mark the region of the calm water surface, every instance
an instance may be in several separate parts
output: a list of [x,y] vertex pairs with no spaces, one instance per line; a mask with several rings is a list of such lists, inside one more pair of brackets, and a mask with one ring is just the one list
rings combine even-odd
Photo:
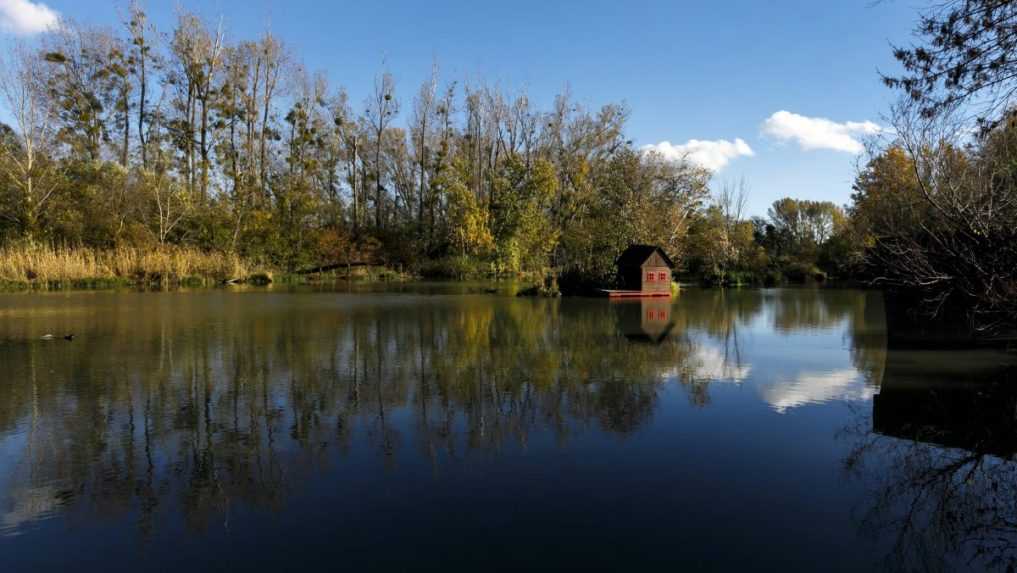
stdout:
[[1011,355],[988,351],[933,351],[895,342],[879,293],[841,290],[688,290],[673,302],[519,299],[470,287],[417,287],[392,292],[230,291],[0,295],[0,571],[287,571],[302,568],[360,570],[866,570],[1005,569],[1016,556],[1017,476],[1014,463],[1017,393]]

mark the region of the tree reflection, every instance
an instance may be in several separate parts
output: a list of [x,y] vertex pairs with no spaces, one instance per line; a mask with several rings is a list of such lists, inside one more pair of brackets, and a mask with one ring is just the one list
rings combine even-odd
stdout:
[[392,470],[411,451],[425,454],[438,470],[444,460],[526,444],[532,432],[551,432],[562,443],[591,428],[622,435],[634,431],[653,413],[661,385],[660,368],[683,361],[688,348],[678,340],[643,349],[618,336],[613,314],[589,311],[591,302],[523,301],[485,297],[428,300],[398,299],[341,305],[243,306],[221,296],[179,300],[167,308],[144,308],[146,320],[135,320],[130,314],[90,315],[75,344],[35,344],[19,332],[3,332],[0,357],[20,383],[0,385],[0,427],[9,435],[24,435],[26,443],[8,494],[16,507],[6,515],[9,527],[64,506],[88,506],[99,513],[126,514],[136,503],[141,509],[140,528],[151,531],[160,512],[180,509],[194,529],[227,522],[233,503],[280,509],[290,489],[307,475],[340,460],[355,448],[369,448]]
[[[624,439],[653,418],[666,383],[677,381],[695,405],[709,404],[709,385],[719,378],[743,379],[751,368],[743,355],[741,331],[761,319],[788,330],[850,324],[851,337],[873,335],[871,295],[855,292],[816,294],[794,303],[770,291],[691,291],[673,301],[614,305],[602,300],[537,300],[482,296],[361,295],[307,294],[296,297],[266,293],[204,293],[114,297],[30,299],[36,307],[0,324],[0,360],[13,383],[0,385],[0,435],[20,445],[4,495],[11,504],[0,527],[13,530],[34,519],[73,508],[115,516],[136,515],[141,531],[151,534],[168,514],[181,513],[189,528],[227,527],[235,506],[283,509],[291,492],[308,479],[355,456],[367,456],[392,472],[417,459],[428,460],[434,472],[467,457],[500,455],[509,448],[525,448],[535,436],[550,436],[562,446],[589,433],[607,433]],[[39,343],[36,332],[79,332],[74,343]],[[858,368],[881,369],[881,355],[856,350]]]
[[1017,385],[1017,368],[999,364],[1013,361],[1012,357],[989,352],[954,352],[917,356],[915,351],[890,352],[880,393],[873,402],[872,416],[860,413],[857,424],[845,433],[855,442],[845,464],[850,473],[868,485],[871,493],[860,515],[861,530],[893,540],[886,562],[892,570],[947,570],[958,565],[977,568],[1011,570],[1017,567],[1017,485]]
[[[675,371],[675,376],[686,389],[693,405],[704,406],[710,403],[710,386],[718,381],[741,382],[749,376],[752,366],[744,356],[743,332],[752,328],[762,327],[787,337],[805,331],[820,331],[843,332],[850,350],[854,369],[861,373],[868,388],[876,388],[882,376],[886,342],[885,312],[881,293],[850,290],[819,289],[731,290],[714,289],[704,290],[693,289],[682,293],[672,312],[675,324],[671,335],[690,339],[689,358]],[[811,388],[822,392],[826,388]],[[852,379],[856,372],[850,371]]]

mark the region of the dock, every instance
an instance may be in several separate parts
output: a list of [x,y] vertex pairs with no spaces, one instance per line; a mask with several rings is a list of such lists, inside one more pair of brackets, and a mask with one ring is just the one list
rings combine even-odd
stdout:
[[627,290],[618,290],[600,289],[599,292],[601,296],[605,296],[611,298],[644,298],[653,297],[657,298],[666,297],[671,297],[672,295],[670,291],[649,291]]

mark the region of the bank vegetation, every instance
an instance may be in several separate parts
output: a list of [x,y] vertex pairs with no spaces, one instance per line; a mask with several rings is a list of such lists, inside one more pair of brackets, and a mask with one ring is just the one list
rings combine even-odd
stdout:
[[[567,89],[541,108],[524,93],[443,77],[437,65],[419,87],[398,90],[396,78],[382,70],[363,102],[352,102],[345,89],[320,73],[311,72],[281,39],[267,32],[256,38],[232,38],[224,29],[183,11],[172,30],[156,30],[139,5],[132,5],[124,22],[100,28],[65,22],[32,44],[16,44],[3,60],[0,94],[10,125],[0,125],[0,239],[5,259],[3,281],[36,283],[116,276],[198,276],[217,281],[244,274],[232,266],[288,273],[347,265],[380,265],[422,277],[552,276],[564,285],[611,283],[615,256],[631,242],[661,244],[689,275],[725,284],[818,275],[824,245],[844,216],[835,205],[788,201],[776,206],[771,220],[743,221],[740,211],[745,188],[713,189],[710,172],[688,161],[675,161],[636,148],[624,132],[629,110],[621,104],[584,107]],[[149,266],[137,260],[179,261]]]
[[67,22],[32,44],[16,44],[3,60],[0,99],[10,123],[0,127],[0,281],[36,284],[104,278],[144,282],[200,277],[207,282],[241,280],[255,272],[316,274],[313,270],[383,266],[413,277],[529,277],[572,291],[613,282],[615,257],[630,243],[657,243],[678,263],[679,278],[716,285],[773,284],[846,278],[913,295],[929,313],[957,301],[983,326],[1017,319],[1017,189],[1017,125],[1012,104],[1017,14],[1014,1],[951,0],[923,14],[913,46],[895,49],[903,72],[884,80],[901,95],[889,136],[869,142],[848,206],[796,197],[777,200],[764,218],[744,213],[748,184],[721,184],[704,168],[636,147],[626,134],[627,107],[616,103],[587,107],[567,89],[542,106],[521,92],[443,76],[437,64],[422,85],[403,87],[384,69],[359,103],[331,77],[308,70],[290,47],[269,31],[255,38],[232,38],[227,30],[182,11],[172,30],[156,30],[139,5],[131,5],[124,22],[100,29]]

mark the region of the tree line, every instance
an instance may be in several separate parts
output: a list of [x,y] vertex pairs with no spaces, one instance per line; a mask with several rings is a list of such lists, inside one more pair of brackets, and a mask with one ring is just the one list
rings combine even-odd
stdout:
[[344,88],[307,69],[288,46],[269,32],[253,40],[232,40],[222,27],[182,11],[171,31],[157,31],[139,5],[131,5],[125,22],[108,29],[64,23],[32,45],[18,45],[3,59],[0,94],[9,125],[0,126],[0,246],[73,245],[94,249],[182,247],[226,254],[283,271],[361,260],[402,267],[423,275],[552,275],[567,284],[606,284],[613,279],[615,257],[630,243],[658,243],[680,264],[679,272],[712,284],[773,283],[834,277],[863,279],[884,287],[916,293],[933,312],[949,300],[960,300],[986,323],[1017,319],[1017,194],[1014,187],[1013,41],[1017,36],[1017,9],[1012,1],[952,0],[923,14],[913,46],[894,49],[904,71],[883,81],[902,95],[893,111],[893,140],[873,143],[859,170],[850,205],[788,198],[775,202],[765,217],[745,217],[746,184],[715,185],[708,169],[639,150],[625,134],[628,108],[615,102],[594,109],[583,105],[566,89],[542,110],[526,94],[442,77],[438,67],[407,96],[390,73],[379,73],[366,100],[353,103]]
[[[774,203],[767,219],[739,220],[739,193],[724,188],[699,221],[715,239],[689,245],[700,257],[686,258],[687,263],[705,262],[727,273],[780,269],[787,278],[822,272],[857,279],[899,295],[924,317],[964,317],[976,333],[1011,338],[1017,321],[1017,109],[1014,97],[1017,93],[1017,2],[1010,0],[949,0],[921,13],[912,45],[893,48],[901,73],[883,76],[883,82],[900,96],[888,114],[893,128],[885,138],[869,141],[855,179],[850,204],[844,207],[785,198]],[[694,225],[689,238],[697,237]]]
[[[5,59],[0,87],[11,124],[0,127],[0,241],[7,245],[52,244],[95,248],[181,246],[228,253],[284,270],[348,261],[372,261],[438,275],[549,273],[597,282],[613,278],[615,257],[631,242],[657,243],[696,272],[721,282],[762,266],[757,252],[738,242],[758,243],[754,234],[769,232],[766,245],[805,240],[797,222],[784,221],[786,206],[775,206],[776,219],[746,227],[723,193],[711,193],[710,172],[688,161],[674,161],[636,149],[624,133],[629,110],[617,103],[587,109],[566,88],[547,109],[538,109],[525,94],[443,78],[438,67],[410,96],[399,91],[391,73],[378,74],[368,97],[358,104],[323,74],[310,72],[287,45],[269,32],[254,40],[232,40],[222,27],[182,11],[172,31],[157,31],[140,5],[133,4],[124,23],[108,29],[65,23],[33,45],[18,45]],[[812,207],[833,214],[835,205]],[[826,234],[807,238],[821,244]]]
[[856,179],[851,219],[872,281],[879,286],[916,296],[929,315],[951,307],[962,308],[978,331],[997,331],[1017,324],[1017,117],[1014,106],[1017,34],[1017,2],[1010,0],[952,0],[929,9],[920,17],[915,44],[895,48],[894,53],[903,70],[900,75],[883,77],[886,85],[900,93],[900,100],[892,109],[895,139],[875,151]]

